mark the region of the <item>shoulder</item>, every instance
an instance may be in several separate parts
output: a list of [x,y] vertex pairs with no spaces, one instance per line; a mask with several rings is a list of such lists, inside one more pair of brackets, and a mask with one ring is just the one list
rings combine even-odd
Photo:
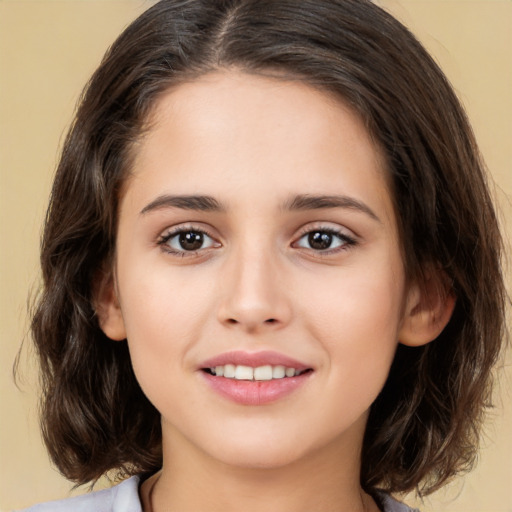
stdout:
[[142,512],[138,491],[139,483],[139,478],[134,476],[111,488],[87,494],[66,499],[39,504],[19,512],[127,512]]
[[390,496],[384,493],[379,492],[376,497],[381,508],[382,512],[419,512],[419,509],[413,509],[408,506],[407,505],[396,500]]

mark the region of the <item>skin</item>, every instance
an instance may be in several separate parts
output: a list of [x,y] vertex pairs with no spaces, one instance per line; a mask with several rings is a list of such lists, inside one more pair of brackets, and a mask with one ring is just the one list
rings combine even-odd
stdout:
[[[359,486],[360,452],[369,408],[385,383],[398,341],[415,345],[429,342],[444,326],[447,307],[423,298],[417,286],[406,283],[395,216],[382,159],[358,116],[339,101],[304,84],[225,71],[213,73],[170,90],[156,105],[150,129],[136,146],[136,158],[121,200],[114,277],[101,284],[98,301],[99,321],[108,337],[128,340],[134,370],[141,387],[162,415],[164,465],[161,472],[143,484],[141,494],[145,510],[164,511],[208,510],[283,511],[379,510]],[[302,386],[281,400],[261,406],[239,405],[210,390],[199,367],[204,360],[235,349],[250,352],[272,350],[304,362],[313,370]],[[165,204],[164,195],[209,195],[221,205],[217,212],[187,209]],[[307,194],[349,197],[351,202],[337,207],[289,209],[294,198]],[[194,252],[181,249],[177,237],[168,237],[178,229],[207,232],[204,245]],[[307,234],[336,230],[329,250],[311,247]]]

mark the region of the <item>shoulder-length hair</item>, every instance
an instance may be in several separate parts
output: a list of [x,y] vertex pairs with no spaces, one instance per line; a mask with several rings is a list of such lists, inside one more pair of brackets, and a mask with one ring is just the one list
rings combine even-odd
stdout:
[[130,166],[131,157],[157,99],[171,87],[214,70],[233,68],[251,73],[295,79],[335,95],[357,112],[384,155],[398,220],[407,277],[421,280],[428,267],[442,271],[457,300],[451,321],[437,340],[416,349],[399,345],[387,383],[371,408],[362,453],[361,484],[369,492],[379,488],[393,493],[416,488],[429,493],[461,470],[469,468],[474,460],[483,413],[490,399],[491,369],[498,356],[503,337],[505,292],[500,266],[501,240],[478,149],[466,116],[443,73],[411,33],[394,18],[367,0],[162,0],[133,22],[114,43],[86,88],[62,152],[55,179],[43,235],[41,260],[44,284],[33,317],[32,332],[41,362],[43,387],[42,428],[51,457],[63,474],[79,484],[94,480],[114,468],[124,475],[156,471],[161,465],[160,415],[144,396],[133,374],[126,343],[110,341],[100,329],[93,305],[94,285],[99,273],[110,265],[115,245],[119,193]]

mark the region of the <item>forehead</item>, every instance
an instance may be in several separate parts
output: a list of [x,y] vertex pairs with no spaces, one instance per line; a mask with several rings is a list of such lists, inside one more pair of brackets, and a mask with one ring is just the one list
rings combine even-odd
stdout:
[[300,81],[293,81],[228,71],[211,73],[169,89],[155,104],[146,132],[135,148],[132,174],[125,187],[135,186],[146,195],[162,193],[157,187],[173,188],[164,192],[188,194],[202,192],[221,197],[228,193],[228,189],[261,191],[261,197],[282,190],[283,194],[311,192],[327,193],[338,184],[343,189],[363,188],[390,202],[388,180],[381,152],[371,138],[360,117],[340,99]]

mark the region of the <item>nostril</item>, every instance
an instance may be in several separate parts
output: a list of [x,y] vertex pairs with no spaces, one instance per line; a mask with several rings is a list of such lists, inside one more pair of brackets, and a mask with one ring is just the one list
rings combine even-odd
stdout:
[[279,324],[281,322],[276,318],[268,318],[264,320],[262,319],[258,320],[258,319],[237,318],[229,317],[223,320],[225,325],[236,326],[244,326],[251,330],[257,329],[259,325],[260,326],[265,326],[263,325],[271,326]]

